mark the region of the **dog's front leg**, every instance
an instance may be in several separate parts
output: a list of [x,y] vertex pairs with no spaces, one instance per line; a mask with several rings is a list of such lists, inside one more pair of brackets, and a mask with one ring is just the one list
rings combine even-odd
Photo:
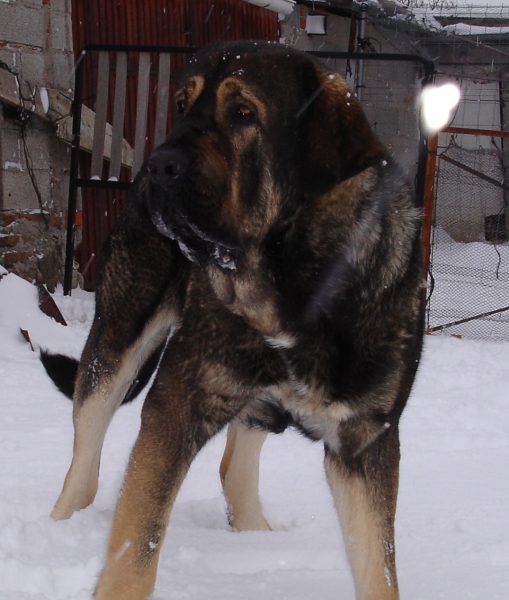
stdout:
[[398,485],[399,447],[397,424],[374,426],[367,435],[364,428],[363,435],[342,435],[342,447],[337,455],[326,449],[325,467],[339,519],[355,583],[357,600],[399,600],[399,595],[395,563],[394,524]]
[[145,600],[153,591],[160,551],[165,535],[172,506],[189,466],[197,451],[197,447],[192,438],[192,425],[189,412],[184,410],[172,416],[171,423],[167,422],[166,416],[147,400],[143,410],[142,424],[138,439],[132,451],[120,497],[118,502],[108,545],[106,564],[99,578],[95,594],[96,600]]
[[148,395],[143,408],[141,429],[130,459],[125,480],[117,506],[108,547],[106,563],[98,582],[95,596],[97,600],[145,600],[154,588],[158,559],[174,500],[191,463],[201,447],[239,411],[241,401],[207,392],[197,383],[196,365],[186,368],[186,361],[178,363],[177,355],[184,356],[179,348],[172,356],[171,351],[165,355],[153,386]]

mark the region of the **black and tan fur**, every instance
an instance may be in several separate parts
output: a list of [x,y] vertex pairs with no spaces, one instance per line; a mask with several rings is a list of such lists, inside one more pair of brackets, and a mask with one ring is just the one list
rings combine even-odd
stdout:
[[95,597],[99,600],[143,600],[154,588],[158,558],[174,500],[192,460],[207,441],[229,423],[228,441],[220,472],[231,510],[231,523],[238,529],[268,529],[258,501],[258,456],[267,431],[281,432],[290,424],[325,446],[325,468],[347,547],[359,600],[394,600],[399,597],[394,554],[394,530],[399,464],[398,422],[412,385],[420,354],[422,326],[419,212],[415,208],[412,192],[380,142],[375,138],[359,105],[341,77],[306,55],[275,44],[236,43],[215,45],[199,53],[190,64],[176,98],[179,115],[175,129],[149,159],[134,183],[128,203],[105,245],[97,290],[95,319],[78,369],[74,397],[74,459],[52,516],[61,520],[91,503],[96,493],[101,449],[108,424],[146,361],[164,349],[157,375],[143,406],[141,429],[131,457],[113,523],[106,564],[100,576]]

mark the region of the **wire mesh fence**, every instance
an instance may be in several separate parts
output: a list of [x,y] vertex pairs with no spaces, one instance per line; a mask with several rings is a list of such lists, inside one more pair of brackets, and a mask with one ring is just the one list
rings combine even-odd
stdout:
[[509,245],[506,223],[504,195],[508,188],[503,183],[503,164],[509,158],[496,148],[471,150],[452,146],[441,154],[438,163],[437,180],[428,303],[428,332],[482,339],[509,340]]
[[507,70],[509,51],[507,46],[509,41],[509,4],[501,0],[497,5],[479,0],[466,3],[453,0],[401,0],[396,3],[367,4],[371,22],[374,28],[373,37],[383,37],[397,50],[403,45],[410,44],[416,52],[436,61],[439,73],[460,78],[476,78],[480,80],[499,81],[501,72]]
[[461,88],[462,100],[449,130],[439,136],[438,145],[428,299],[428,332],[486,339],[509,340],[509,186],[509,114],[509,3],[501,2],[497,5],[479,0],[470,5],[449,0],[424,1],[418,0],[402,0],[393,6],[379,11],[372,9],[372,36],[383,35],[396,47],[410,44],[414,51],[435,61],[438,80],[456,81]]

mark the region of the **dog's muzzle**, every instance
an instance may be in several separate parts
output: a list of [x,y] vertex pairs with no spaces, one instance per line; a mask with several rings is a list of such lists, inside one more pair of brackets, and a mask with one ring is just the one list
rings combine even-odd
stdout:
[[161,234],[177,242],[184,256],[191,261],[202,266],[212,263],[224,270],[235,270],[237,266],[238,249],[233,245],[218,240],[191,221],[179,206],[178,199],[188,187],[192,185],[192,181],[186,180],[191,162],[190,158],[177,148],[160,148],[155,150],[144,166],[144,170],[149,178],[151,185],[151,192],[149,200],[149,208],[152,221]]
[[170,148],[168,149],[158,148],[152,154],[145,164],[145,169],[158,183],[170,185],[179,177],[185,173],[189,167],[191,161],[188,156],[177,148]]

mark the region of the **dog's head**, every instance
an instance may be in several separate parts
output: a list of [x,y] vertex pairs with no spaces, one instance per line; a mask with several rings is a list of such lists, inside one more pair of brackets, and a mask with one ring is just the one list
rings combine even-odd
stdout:
[[342,78],[305,54],[276,44],[241,42],[214,45],[198,53],[189,65],[176,96],[177,122],[173,131],[145,164],[144,173],[149,182],[149,207],[154,224],[162,234],[177,240],[188,259],[203,265],[214,263],[223,270],[235,269],[237,260],[248,244],[260,244],[275,224],[290,220],[303,204],[330,191],[333,187],[380,161],[385,151],[372,132],[359,104]]

